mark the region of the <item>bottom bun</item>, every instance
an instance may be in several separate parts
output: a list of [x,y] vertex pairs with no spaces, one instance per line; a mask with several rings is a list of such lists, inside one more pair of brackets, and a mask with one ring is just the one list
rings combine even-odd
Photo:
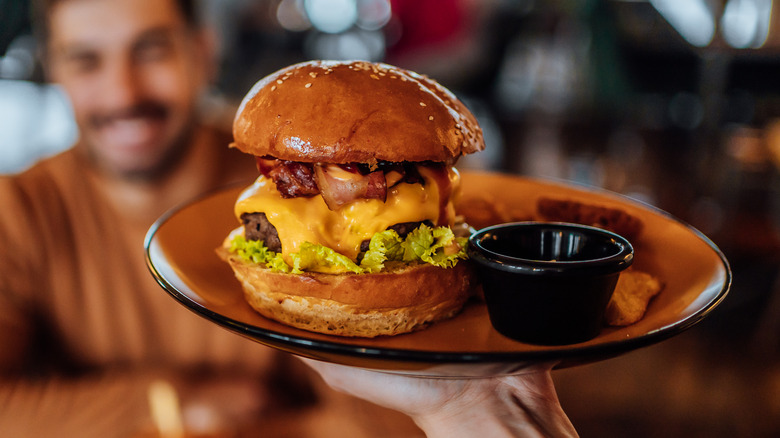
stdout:
[[420,329],[434,322],[452,317],[457,314],[474,291],[477,284],[471,264],[462,261],[452,268],[445,269],[426,264],[396,266],[380,273],[370,274],[322,274],[318,273],[290,274],[275,272],[262,266],[244,261],[224,248],[219,248],[217,252],[221,258],[229,263],[242,286],[246,300],[254,310],[266,317],[300,329],[339,336],[372,337],[405,333]]

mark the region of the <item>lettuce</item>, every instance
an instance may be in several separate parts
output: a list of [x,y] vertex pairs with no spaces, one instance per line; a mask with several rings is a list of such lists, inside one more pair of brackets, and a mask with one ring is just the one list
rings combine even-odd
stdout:
[[304,272],[295,266],[291,268],[285,261],[280,253],[275,253],[268,251],[274,254],[274,256],[265,261],[266,266],[273,271],[287,273],[300,274]]
[[467,239],[456,237],[449,227],[437,227],[433,228],[424,224],[408,234],[404,240],[393,229],[375,233],[371,238],[368,250],[364,253],[359,265],[349,258],[323,245],[304,242],[298,252],[290,254],[293,266],[286,263],[280,254],[269,250],[262,241],[248,241],[241,235],[236,236],[231,242],[230,250],[246,261],[264,265],[276,272],[299,274],[305,271],[327,273],[338,273],[351,272],[356,274],[381,272],[387,261],[411,263],[427,263],[444,268],[454,267],[459,260],[467,258],[466,251]]
[[340,273],[345,272],[362,273],[363,270],[349,258],[325,246],[308,242],[304,242],[301,246],[299,252],[290,254],[294,262],[293,271],[309,271],[325,273]]
[[403,238],[402,240],[395,230],[387,230],[375,233],[372,237],[369,243],[369,249],[365,252],[360,264],[360,266],[368,272],[373,273],[381,271],[384,267],[384,262],[388,260],[401,260],[403,253]]
[[280,254],[269,250],[265,245],[263,241],[257,240],[247,240],[241,235],[237,235],[231,241],[230,252],[234,253],[245,261],[260,264],[264,264],[269,268],[276,272],[297,273],[301,273],[302,271],[296,272],[285,262]]
[[408,234],[402,245],[404,247],[403,258],[404,262],[420,261],[444,268],[454,267],[458,260],[467,258],[466,252],[467,238],[456,238],[450,227],[440,227],[432,228],[423,224]]

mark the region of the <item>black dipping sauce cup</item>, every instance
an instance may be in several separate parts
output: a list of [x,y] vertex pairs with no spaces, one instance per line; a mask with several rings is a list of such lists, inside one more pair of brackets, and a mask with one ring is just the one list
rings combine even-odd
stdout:
[[615,288],[620,272],[630,266],[633,261],[633,248],[626,239],[614,233],[593,227],[563,223],[521,222],[497,225],[479,230],[470,237],[468,252],[477,269],[482,285],[491,323],[497,331],[506,336],[522,342],[544,345],[560,345],[584,342],[597,336],[602,328],[605,309]]

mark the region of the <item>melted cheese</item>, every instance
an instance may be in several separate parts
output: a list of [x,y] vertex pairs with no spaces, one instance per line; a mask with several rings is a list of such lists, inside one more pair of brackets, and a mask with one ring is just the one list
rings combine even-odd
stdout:
[[[238,219],[244,213],[263,212],[271,224],[276,228],[282,247],[282,256],[288,264],[292,263],[289,254],[298,251],[301,244],[306,241],[326,246],[355,260],[360,251],[361,242],[397,223],[429,220],[436,225],[440,214],[440,189],[435,179],[420,171],[425,181],[425,185],[401,183],[389,189],[386,203],[376,199],[362,199],[349,203],[334,211],[329,210],[321,196],[289,198],[282,198],[272,180],[261,176],[240,195],[235,207],[235,214]],[[457,172],[451,170],[448,175],[453,188],[457,187],[459,179]],[[452,202],[448,200],[446,210],[453,211]]]

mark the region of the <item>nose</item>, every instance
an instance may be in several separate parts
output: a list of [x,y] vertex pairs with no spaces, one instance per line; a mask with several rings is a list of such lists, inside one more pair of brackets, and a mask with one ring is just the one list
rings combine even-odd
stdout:
[[99,93],[102,94],[102,100],[107,108],[117,110],[131,107],[136,104],[141,100],[142,92],[142,84],[140,78],[132,60],[125,57],[116,57],[104,71],[105,73]]

